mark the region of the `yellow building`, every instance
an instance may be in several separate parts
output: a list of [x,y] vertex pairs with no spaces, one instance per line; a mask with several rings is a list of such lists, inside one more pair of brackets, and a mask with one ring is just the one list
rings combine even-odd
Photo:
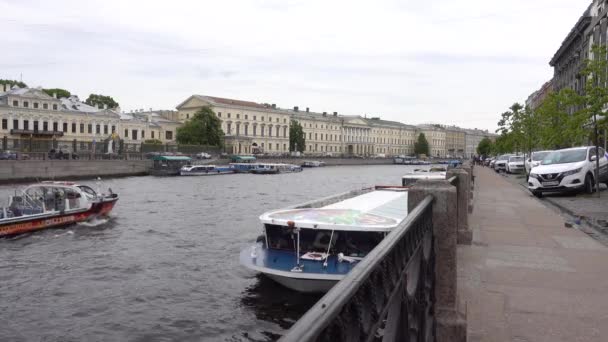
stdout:
[[214,112],[221,121],[222,128],[225,134],[225,147],[227,152],[237,154],[247,154],[261,152],[273,154],[289,153],[289,128],[290,116],[287,111],[279,109],[274,105],[259,104],[254,102],[199,95],[192,95],[177,106],[177,112],[171,116],[174,120],[185,122],[204,106],[211,106]]
[[466,132],[458,127],[452,126],[441,126],[444,128],[446,136],[446,156],[453,158],[462,158],[465,156],[466,140]]

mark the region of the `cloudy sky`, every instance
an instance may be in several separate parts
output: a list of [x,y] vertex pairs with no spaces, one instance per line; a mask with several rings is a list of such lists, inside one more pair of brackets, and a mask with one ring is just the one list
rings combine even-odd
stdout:
[[91,92],[112,95],[127,110],[139,108],[172,109],[191,94],[201,94],[272,103],[284,108],[309,107],[313,110],[373,116],[415,124],[430,122],[494,129],[500,113],[516,101],[523,101],[553,75],[548,62],[587,5],[589,1],[559,0],[459,0],[390,0],[358,1],[308,0],[140,1],[0,0],[0,78],[22,78],[28,85],[65,88],[85,99]]

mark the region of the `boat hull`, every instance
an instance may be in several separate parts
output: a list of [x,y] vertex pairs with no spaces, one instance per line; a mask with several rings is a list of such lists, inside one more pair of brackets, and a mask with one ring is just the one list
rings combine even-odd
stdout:
[[107,217],[118,200],[118,197],[105,198],[101,201],[93,203],[89,209],[77,212],[59,213],[52,213],[45,215],[35,215],[32,217],[25,216],[21,218],[17,218],[4,223],[0,223],[0,237],[7,237],[36,231],[49,228],[56,228],[66,226],[100,217]]
[[306,293],[321,293],[329,291],[339,280],[306,279],[300,278],[292,278],[279,275],[265,273],[263,272],[261,273],[275,281],[283,286],[295,291]]
[[196,172],[180,171],[180,175],[183,176],[211,176],[215,175],[232,174],[236,172],[232,171],[221,171],[215,170],[217,171],[201,172]]

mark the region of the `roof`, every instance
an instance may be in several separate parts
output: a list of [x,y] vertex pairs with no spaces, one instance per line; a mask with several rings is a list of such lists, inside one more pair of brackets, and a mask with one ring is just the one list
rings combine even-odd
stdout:
[[236,155],[238,156],[233,156],[230,158],[234,161],[255,161],[256,159],[256,157],[254,156],[240,156]]
[[152,158],[153,160],[168,161],[188,161],[193,160],[189,157],[185,156],[166,156],[163,155],[159,156],[155,156]]
[[80,101],[77,95],[72,95],[67,98],[61,98],[60,100],[64,109],[71,111],[78,111],[92,113],[98,112],[103,110]]
[[591,12],[592,2],[568,34],[552,58],[549,62],[550,66],[555,66],[559,58],[566,52],[568,48],[577,36],[583,32],[591,22]]
[[373,191],[319,208],[305,208],[287,209],[268,212],[260,216],[260,220],[264,223],[288,226],[288,222],[292,221],[299,228],[307,228],[350,231],[368,231],[383,232],[390,231],[401,223],[407,215],[407,192],[401,189],[392,191],[384,190]]

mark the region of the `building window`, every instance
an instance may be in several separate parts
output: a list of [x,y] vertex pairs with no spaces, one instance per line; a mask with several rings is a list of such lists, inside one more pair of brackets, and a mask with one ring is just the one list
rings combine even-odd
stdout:
[[272,143],[269,143],[268,146],[268,150],[271,150],[272,148]]
[[93,133],[93,128],[92,124],[88,124],[88,133],[91,134]]
[[155,137],[155,131],[151,131],[151,138],[154,139]]
[[111,127],[111,132],[113,135],[116,131],[116,128],[113,124]]
[[136,130],[132,130],[131,134],[132,133],[131,139],[133,140],[137,140],[138,138],[137,132],[139,131]]
[[16,118],[14,121],[13,119],[13,129],[19,129],[19,122]]
[[43,131],[48,131],[48,122],[44,121],[43,124]]
[[240,119],[240,114],[237,113],[236,116],[237,119]]
[[187,113],[186,115],[186,119],[189,119],[189,114]]
[[245,126],[244,132],[245,136],[248,136],[249,132],[248,131],[248,127],[250,126],[246,125]]
[[34,121],[33,123],[33,127],[34,131],[38,131],[39,122],[38,121]]
[[104,125],[104,134],[107,135],[108,133],[108,125]]
[[227,123],[227,134],[231,134],[231,123]]
[[[277,116],[276,121],[278,123],[280,121],[278,117]],[[278,147],[277,145],[277,149],[278,151]]]
[[43,103],[43,109],[48,110],[48,104],[47,103]]
[[63,126],[62,131],[64,132],[68,132],[68,123],[63,123]]
[[257,120],[257,116],[253,116],[253,121],[256,121]]
[[218,111],[217,116],[221,118],[221,112],[219,112]]
[[141,138],[144,139],[145,139],[145,132],[143,129],[141,133]]
[[8,128],[8,120],[6,119],[2,119],[2,128],[3,130],[7,130]]
[[266,120],[265,119],[262,115],[261,120],[262,121]]
[[96,131],[95,129],[96,134],[101,134],[101,125],[97,124],[96,127]]
[[246,114],[245,116],[245,120],[248,120],[248,115]]
[[39,107],[39,103],[35,102],[33,104],[33,108],[38,109]]
[[280,148],[279,147],[279,143],[278,144],[277,142],[276,147],[277,152]]
[[287,149],[286,144],[283,144],[283,150],[286,151]]
[[[280,127],[278,126],[276,126],[276,137],[279,137],[280,129]],[[278,150],[278,147],[277,148]]]
[[53,122],[53,131],[58,131],[58,124],[57,122]]
[[253,128],[253,136],[257,136],[257,125],[254,125]]
[[28,101],[24,101],[23,103],[23,107],[28,108],[29,106],[29,102]]
[[229,118],[231,118],[231,113],[228,113],[227,116]]
[[171,131],[167,131],[165,132],[166,140],[173,140],[173,132]]
[[13,106],[16,107],[18,107],[18,101],[16,100],[13,101]]
[[72,123],[72,130],[71,128],[72,133],[76,133],[77,128],[76,123]]
[[84,130],[85,125],[83,123],[82,122],[80,125],[80,133],[84,133],[85,128]]
[[23,125],[24,123],[24,128],[22,129],[26,130],[29,130],[29,122],[28,120],[24,120]]
[[262,138],[265,134],[265,129],[264,128],[266,127],[262,126],[261,125],[261,130],[260,130]]
[[125,129],[124,132],[124,136],[126,139],[129,135],[128,134],[128,129]]
[[287,126],[284,126],[283,129],[283,137],[287,137]]
[[58,108],[57,104],[53,104],[53,110],[57,110]]

